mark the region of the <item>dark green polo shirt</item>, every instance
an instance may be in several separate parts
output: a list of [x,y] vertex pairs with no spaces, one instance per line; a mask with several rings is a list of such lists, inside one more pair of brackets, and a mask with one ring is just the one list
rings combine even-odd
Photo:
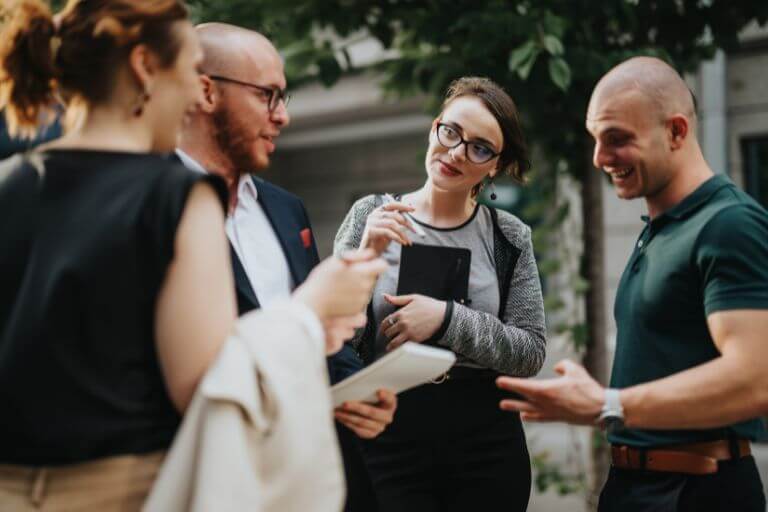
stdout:
[[[646,223],[622,276],[617,292],[614,311],[617,328],[617,341],[610,387],[622,388],[662,378],[707,362],[719,356],[706,324],[707,316],[718,311],[744,309],[768,309],[768,212],[725,177],[717,175],[708,180],[677,205],[650,221],[644,217]],[[759,418],[722,428],[703,430],[647,430],[631,429],[609,436],[609,442],[642,447],[723,439],[731,432],[742,438],[756,439],[765,428]]]

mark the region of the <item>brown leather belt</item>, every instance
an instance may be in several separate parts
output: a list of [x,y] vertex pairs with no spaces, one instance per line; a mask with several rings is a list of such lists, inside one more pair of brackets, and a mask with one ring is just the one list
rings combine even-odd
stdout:
[[718,461],[749,456],[751,452],[750,443],[746,440],[733,440],[733,448],[728,440],[670,446],[666,446],[662,449],[640,449],[622,445],[611,445],[612,465],[618,468],[666,472],[673,472],[698,475],[716,473],[718,469]]

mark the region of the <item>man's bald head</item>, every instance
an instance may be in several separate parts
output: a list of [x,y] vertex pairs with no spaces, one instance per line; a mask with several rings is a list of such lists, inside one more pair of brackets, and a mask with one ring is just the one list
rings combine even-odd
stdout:
[[280,61],[280,55],[271,42],[263,35],[254,31],[228,24],[215,22],[199,24],[195,27],[204,52],[204,59],[202,67],[205,74],[238,77],[237,72],[245,67],[258,66],[275,60]]
[[587,116],[589,120],[598,114],[599,106],[604,105],[607,100],[628,94],[640,94],[648,103],[649,108],[662,120],[677,114],[683,114],[689,121],[692,127],[695,123],[696,112],[692,93],[678,72],[665,62],[657,58],[649,57],[636,57],[623,62],[612,69],[599,81],[593,93]]
[[234,186],[242,174],[256,172],[267,168],[281,130],[289,125],[290,119],[287,108],[286,80],[282,58],[269,40],[257,32],[224,23],[206,23],[197,26],[196,31],[204,52],[200,79],[203,95],[200,107],[190,118],[182,134],[181,148],[205,167],[227,177],[230,186]]
[[667,209],[681,199],[683,192],[692,190],[689,186],[707,173],[700,172],[707,167],[694,133],[696,116],[693,97],[682,77],[670,66],[659,59],[647,57],[637,57],[628,60],[615,67],[600,80],[592,95],[587,114],[586,127],[596,142],[592,158],[594,166],[610,175],[618,196],[625,199],[645,197],[651,216]]

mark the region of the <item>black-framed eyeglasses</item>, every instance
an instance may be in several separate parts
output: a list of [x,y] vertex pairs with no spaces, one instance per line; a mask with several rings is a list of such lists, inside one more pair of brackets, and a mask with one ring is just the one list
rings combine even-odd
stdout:
[[218,75],[206,75],[213,80],[228,82],[256,89],[265,95],[268,107],[268,111],[271,113],[277,108],[281,100],[282,100],[286,108],[290,100],[291,96],[285,89],[280,89],[276,87],[268,87],[250,83],[231,78]]
[[468,160],[473,163],[480,164],[485,163],[500,155],[500,152],[496,152],[487,145],[481,142],[465,140],[454,126],[443,123],[437,123],[437,139],[440,144],[448,149],[453,149],[464,143],[465,149],[465,155]]

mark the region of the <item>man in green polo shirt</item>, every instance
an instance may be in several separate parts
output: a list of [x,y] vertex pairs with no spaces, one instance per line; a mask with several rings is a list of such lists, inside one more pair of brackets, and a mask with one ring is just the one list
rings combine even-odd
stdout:
[[564,360],[555,368],[563,377],[547,380],[499,379],[499,387],[522,394],[525,400],[503,400],[502,408],[521,412],[525,420],[607,425],[613,464],[600,500],[599,511],[703,511],[714,510],[765,511],[765,496],[749,445],[764,429],[758,416],[768,410],[768,213],[727,178],[712,172],[702,155],[695,133],[696,117],[693,98],[681,77],[666,63],[654,58],[633,58],[615,67],[598,83],[590,101],[586,125],[595,140],[594,165],[609,174],[620,199],[644,198],[648,209],[645,224],[621,278],[615,302],[617,343],[610,388],[604,389],[578,364]]

